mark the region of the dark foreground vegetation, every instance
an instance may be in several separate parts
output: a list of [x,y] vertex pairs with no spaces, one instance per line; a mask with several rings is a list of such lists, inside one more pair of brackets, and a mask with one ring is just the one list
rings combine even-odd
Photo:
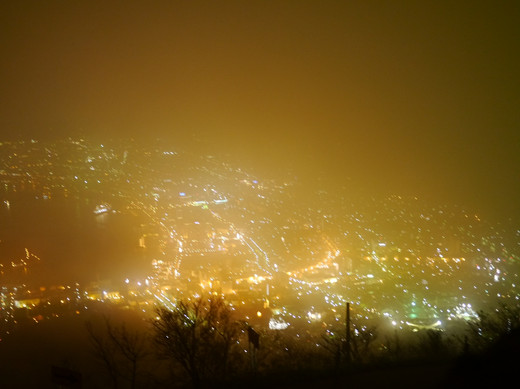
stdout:
[[231,310],[220,297],[212,296],[190,301],[179,301],[174,309],[157,308],[155,318],[143,318],[129,311],[121,312],[105,306],[100,308],[86,320],[76,315],[22,328],[0,342],[0,387],[80,388],[223,388],[398,387],[402,388],[467,387],[494,387],[517,377],[516,373],[520,360],[520,311],[519,307],[499,306],[492,312],[480,312],[478,318],[468,322],[463,330],[455,334],[433,330],[404,333],[379,333],[377,328],[356,328],[356,323],[352,323],[353,330],[349,350],[345,341],[345,329],[324,329],[318,334],[297,330],[270,331],[250,328],[247,323],[235,321]]

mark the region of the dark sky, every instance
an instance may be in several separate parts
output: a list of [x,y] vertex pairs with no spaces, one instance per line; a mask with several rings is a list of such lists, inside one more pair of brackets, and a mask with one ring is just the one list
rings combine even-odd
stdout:
[[105,1],[2,1],[0,7],[0,138],[26,137],[45,138],[66,135],[119,136],[189,138],[195,134],[209,145],[270,169],[277,164],[282,171],[291,163],[299,174],[321,175],[367,187],[375,191],[399,191],[450,198],[495,212],[519,212],[520,190],[520,2],[510,1]]

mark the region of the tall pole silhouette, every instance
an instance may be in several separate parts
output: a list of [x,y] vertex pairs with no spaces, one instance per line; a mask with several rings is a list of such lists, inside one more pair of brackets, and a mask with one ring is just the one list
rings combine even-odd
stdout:
[[346,359],[348,364],[350,364],[351,360],[351,344],[350,323],[350,303],[347,302],[346,309]]

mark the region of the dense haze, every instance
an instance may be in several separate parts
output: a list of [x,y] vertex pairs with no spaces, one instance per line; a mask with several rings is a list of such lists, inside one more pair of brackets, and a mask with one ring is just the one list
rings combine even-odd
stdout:
[[424,2],[252,1],[189,2],[169,1],[140,2],[136,1],[5,1],[0,8],[0,44],[2,55],[0,66],[0,133],[2,139],[36,138],[41,139],[68,136],[162,138],[196,142],[199,151],[229,155],[234,161],[268,175],[293,174],[303,179],[319,176],[341,184],[365,188],[370,191],[406,193],[463,203],[484,212],[516,219],[520,213],[517,199],[520,194],[519,126],[520,10],[517,2],[449,1]]
[[507,384],[518,366],[520,265],[520,1],[407,1],[267,0],[261,1],[7,0],[0,4],[0,387],[68,386],[80,383],[85,387],[202,387],[220,382],[226,387],[282,387],[281,376],[295,387],[320,387],[346,382],[365,387],[452,387]]

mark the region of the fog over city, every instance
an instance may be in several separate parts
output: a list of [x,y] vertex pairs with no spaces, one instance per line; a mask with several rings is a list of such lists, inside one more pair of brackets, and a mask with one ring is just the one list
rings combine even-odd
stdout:
[[[190,1],[132,1],[47,1],[3,2],[0,6],[0,292],[0,356],[8,386],[78,387],[263,387],[306,387],[302,371],[324,387],[347,375],[360,385],[381,385],[385,378],[365,377],[361,370],[392,366],[396,369],[379,375],[398,382],[399,372],[420,375],[435,365],[437,380],[422,386],[477,382],[476,368],[463,370],[458,358],[488,358],[490,348],[517,331],[519,306],[520,216],[520,74],[520,7],[514,2],[484,2]],[[187,328],[202,341],[185,345]],[[32,368],[33,376],[14,372]]]

